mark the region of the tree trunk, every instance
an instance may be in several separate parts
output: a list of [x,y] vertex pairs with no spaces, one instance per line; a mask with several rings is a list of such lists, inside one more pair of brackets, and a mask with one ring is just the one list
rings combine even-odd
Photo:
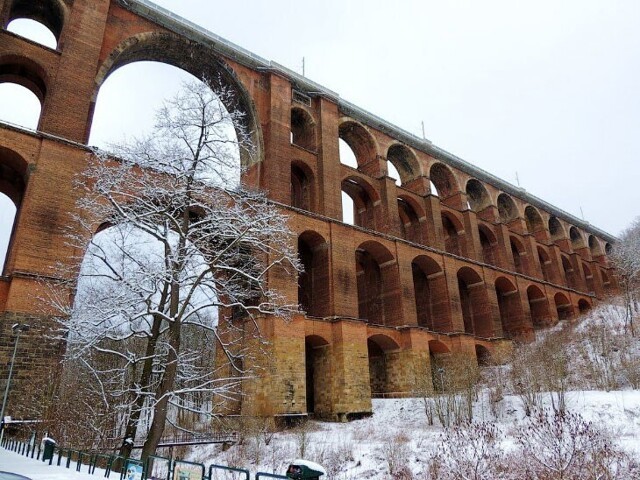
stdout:
[[[152,373],[154,355],[160,331],[162,320],[159,316],[155,315],[150,337],[147,344],[144,363],[143,370],[140,380],[141,387],[144,393],[150,392],[150,384]],[[139,394],[135,401],[132,412],[128,420],[122,445],[121,444],[119,455],[128,458],[131,454],[140,420],[141,411],[144,405],[145,395]],[[130,443],[127,439],[131,439]]]
[[174,320],[169,327],[169,341],[170,347],[165,372],[160,385],[156,393],[156,404],[154,408],[154,412],[153,419],[150,426],[148,435],[143,447],[141,458],[143,462],[150,456],[154,454],[160,441],[165,427],[168,411],[169,394],[173,389],[177,377],[178,367],[178,357],[180,349],[181,328],[181,324],[178,320]]

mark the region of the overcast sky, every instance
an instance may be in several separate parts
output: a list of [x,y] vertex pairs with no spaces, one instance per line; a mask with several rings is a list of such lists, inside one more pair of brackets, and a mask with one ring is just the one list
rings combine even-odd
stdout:
[[[158,0],[158,4],[265,58],[301,73],[304,56],[306,76],[339,94],[343,98],[419,136],[424,121],[426,135],[434,144],[516,185],[518,181],[528,191],[578,217],[582,217],[616,236],[639,214],[640,144],[640,4],[637,0],[561,1],[468,0],[464,1],[401,0],[389,3],[376,0],[326,0],[320,3],[285,0],[230,2]],[[154,81],[141,82],[142,66],[128,66],[111,76],[99,97],[92,143],[104,143],[106,138],[136,133],[139,112],[132,114],[132,102],[160,97],[173,88],[167,70],[148,70]],[[121,101],[104,100],[110,87]]]

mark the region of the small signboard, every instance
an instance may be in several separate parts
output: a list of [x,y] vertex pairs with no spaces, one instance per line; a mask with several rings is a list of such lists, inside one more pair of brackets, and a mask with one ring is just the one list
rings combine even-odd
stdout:
[[132,463],[128,462],[126,468],[125,473],[124,480],[142,480],[143,466],[136,463]]
[[173,477],[174,480],[203,480],[204,474],[204,465],[190,462],[180,461],[176,461],[174,466]]

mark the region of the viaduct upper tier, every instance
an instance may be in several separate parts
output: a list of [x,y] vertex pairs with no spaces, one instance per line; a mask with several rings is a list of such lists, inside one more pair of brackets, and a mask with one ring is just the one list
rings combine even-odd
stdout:
[[[297,278],[275,277],[270,280],[305,312],[289,323],[264,318],[264,331],[271,341],[270,375],[244,387],[245,401],[237,407],[244,413],[313,414],[331,418],[344,418],[371,411],[371,397],[411,395],[429,374],[432,359],[458,350],[482,358],[509,339],[532,340],[538,328],[575,316],[618,288],[607,255],[616,238],[467,162],[339,98],[337,94],[277,64],[265,60],[145,0],[0,0],[0,82],[13,82],[31,89],[43,106],[36,132],[0,123],[0,190],[16,204],[17,212],[0,288],[0,381],[6,381],[8,360],[13,343],[10,325],[25,320],[34,327],[23,338],[17,384],[25,396],[54,370],[63,347],[41,338],[49,323],[46,308],[38,299],[39,279],[55,276],[54,264],[77,256],[64,241],[77,200],[72,179],[84,169],[89,150],[86,146],[99,89],[114,71],[136,61],[164,62],[235,90],[236,100],[225,107],[242,111],[256,147],[256,154],[240,158],[246,172],[244,181],[262,189],[288,213],[306,272]],[[26,17],[44,24],[56,36],[57,48],[51,49],[6,31],[10,21]],[[339,138],[345,141],[354,153],[358,167],[340,163]],[[354,203],[353,223],[343,221],[343,193]],[[46,397],[56,386],[52,380],[50,390],[39,388],[34,398]],[[389,163],[399,172],[399,184],[389,176]]]

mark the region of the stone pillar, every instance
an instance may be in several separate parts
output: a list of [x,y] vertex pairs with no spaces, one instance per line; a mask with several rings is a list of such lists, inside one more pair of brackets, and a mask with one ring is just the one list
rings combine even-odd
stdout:
[[319,102],[320,121],[317,177],[318,204],[320,208],[319,213],[342,222],[341,175],[341,167],[339,155],[339,142],[338,121],[340,115],[336,104],[320,97]]
[[92,102],[95,89],[95,78],[110,6],[110,0],[75,0],[66,19],[64,44],[55,81],[49,84],[45,101],[42,108],[39,130],[74,141],[83,143],[87,141],[93,112]]
[[338,420],[344,421],[349,419],[352,414],[370,413],[372,409],[370,391],[367,340],[367,326],[364,322],[340,320],[335,322],[332,326],[333,336],[332,341],[333,345],[332,378],[330,387],[332,392],[333,404],[333,417]]

